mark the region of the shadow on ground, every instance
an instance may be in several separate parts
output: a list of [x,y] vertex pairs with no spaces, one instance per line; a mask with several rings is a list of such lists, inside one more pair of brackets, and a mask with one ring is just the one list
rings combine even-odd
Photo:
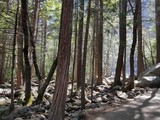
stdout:
[[148,93],[142,96],[138,100],[130,102],[129,104],[121,106],[121,107],[116,109],[112,111],[107,112],[105,111],[101,111],[93,113],[90,114],[88,119],[86,120],[160,120],[160,91],[159,89],[155,89],[150,93]]

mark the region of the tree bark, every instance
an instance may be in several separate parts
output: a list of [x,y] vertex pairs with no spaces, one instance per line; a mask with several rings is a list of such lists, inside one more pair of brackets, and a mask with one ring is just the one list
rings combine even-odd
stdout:
[[84,19],[83,21],[84,17],[84,0],[80,0],[80,5],[79,20],[79,25],[78,40],[78,45],[77,60],[77,76],[76,74],[77,78],[76,76],[77,80],[77,87],[78,89],[81,85],[81,71],[82,67],[81,69],[82,61],[82,48],[83,34],[83,23]]
[[57,69],[56,82],[55,91],[53,97],[52,104],[50,109],[49,120],[64,120],[65,114],[65,106],[67,93],[67,89],[69,77],[69,68],[70,60],[71,44],[72,26],[72,18],[73,4],[73,0],[63,0],[62,3],[61,21],[60,26],[59,42],[58,57],[58,64]]
[[44,83],[43,85],[42,83],[42,85],[39,91],[38,90],[38,95],[36,99],[33,103],[33,104],[37,104],[41,103],[46,89],[49,84],[49,83],[51,80],[55,70],[57,66],[58,58],[56,58],[53,63],[49,72],[47,78]]
[[135,9],[133,23],[133,40],[131,48],[130,57],[130,80],[129,89],[133,89],[134,87],[134,81],[135,77],[134,72],[134,57],[135,49],[137,41],[137,31],[138,25],[137,27],[138,23],[138,18],[137,20],[138,16],[138,12],[139,6],[138,1],[140,0],[136,0],[135,3]]
[[22,27],[21,28],[22,23],[20,17],[19,19],[18,29],[17,40],[17,48],[18,46],[17,55],[17,86],[15,87],[19,88],[20,88],[20,87],[22,84],[22,76],[23,62],[23,56],[22,58],[23,54],[23,40]]
[[88,38],[89,30],[90,16],[91,1],[92,0],[89,0],[88,3],[88,12],[86,26],[85,37],[84,41],[83,54],[82,65],[81,80],[81,108],[82,110],[85,109],[85,78],[86,74],[85,76],[86,68],[86,57],[87,59],[86,55],[87,57],[87,52]]
[[136,4],[140,4],[137,6],[139,6],[138,13],[138,24],[137,22],[138,26],[138,34],[137,32],[138,36],[138,57],[137,70],[138,68],[137,72],[137,76],[139,76],[144,70],[144,66],[143,55],[144,57],[143,52],[143,45],[142,41],[143,43],[142,38],[142,13],[141,4],[141,0],[138,0],[138,3]]
[[122,85],[121,81],[120,80],[121,73],[123,65],[123,60],[124,56],[123,58],[125,48],[126,46],[126,13],[127,1],[125,0],[120,0],[119,3],[120,1],[119,10],[120,10],[119,13],[119,19],[120,17],[119,23],[120,27],[119,25],[119,33],[120,43],[119,47],[118,58],[116,68],[116,70],[114,82],[114,86],[118,85]]
[[28,19],[28,0],[21,0],[21,5],[22,3],[21,7],[22,17],[22,24],[24,36],[24,50],[23,48],[24,53],[25,67],[25,73],[24,71],[25,78],[24,76],[25,82],[25,104],[28,104],[30,99],[31,99],[31,68],[28,56],[28,50],[29,34],[29,29],[27,21]]
[[156,51],[157,55],[156,53],[156,63],[159,63],[160,61],[160,1],[159,0],[155,0],[155,4],[156,18],[155,16],[156,20],[156,44],[157,42],[156,46],[157,50]]
[[19,5],[19,0],[17,2],[17,8],[15,18],[14,33],[13,43],[12,48],[13,46],[12,55],[12,63],[11,78],[11,101],[10,110],[11,112],[14,108],[14,75],[15,61],[15,57],[16,43],[17,28],[18,19]]
[[74,37],[75,44],[74,45],[74,54],[73,63],[72,76],[72,82],[71,95],[71,99],[73,95],[73,88],[74,90],[73,86],[74,88],[74,83],[75,79],[78,80],[74,77],[77,77],[75,75],[77,71],[76,66],[76,62],[77,48],[77,34],[78,36],[77,32],[78,18],[78,0],[76,0],[75,3],[75,13],[74,11],[75,17],[74,27],[75,31],[74,29],[75,32]]

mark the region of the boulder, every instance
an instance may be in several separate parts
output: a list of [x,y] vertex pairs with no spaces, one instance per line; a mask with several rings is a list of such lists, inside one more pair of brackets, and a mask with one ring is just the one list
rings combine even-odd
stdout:
[[160,76],[160,63],[157,64],[148,69],[142,73],[142,76]]
[[139,78],[139,82],[140,81],[137,85],[137,87],[160,87],[160,77],[158,76],[143,76]]
[[122,99],[127,99],[128,95],[124,92],[120,91],[117,91],[117,96]]
[[138,77],[138,81],[139,81],[136,86],[139,87],[160,87],[160,63],[159,63],[154,66],[150,68],[145,71]]

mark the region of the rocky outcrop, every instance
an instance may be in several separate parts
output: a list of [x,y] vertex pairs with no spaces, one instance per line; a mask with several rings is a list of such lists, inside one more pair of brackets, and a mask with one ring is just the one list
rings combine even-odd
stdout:
[[159,63],[154,66],[148,69],[141,74],[138,79],[138,84],[135,86],[142,87],[160,87],[160,63]]

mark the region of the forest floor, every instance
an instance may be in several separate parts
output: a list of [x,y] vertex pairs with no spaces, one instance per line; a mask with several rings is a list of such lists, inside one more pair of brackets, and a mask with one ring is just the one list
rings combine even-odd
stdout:
[[[93,101],[91,104],[91,87],[90,85],[86,85],[85,93],[86,95],[85,100],[86,98],[86,109],[82,111],[80,108],[81,108],[81,102],[80,97],[81,93],[80,90],[75,92],[74,96],[70,99],[71,88],[71,84],[68,85],[66,104],[65,113],[65,120],[101,120],[110,120],[107,114],[107,111],[111,111],[113,112],[117,108],[123,105],[129,105],[130,101],[134,101],[140,97],[140,99],[142,95],[154,90],[155,89],[143,88],[136,88],[131,90],[133,91],[127,91],[123,92],[121,87],[119,86],[115,86],[115,87],[111,89],[110,86],[113,82],[113,77],[111,77],[103,80],[103,85],[100,85],[93,88]],[[49,115],[49,111],[51,104],[54,91],[55,82],[51,81],[49,86],[48,86],[44,95],[43,101],[40,105],[23,106],[24,96],[24,87],[21,87],[21,89],[16,89],[15,87],[15,95],[14,93],[15,101],[15,110],[10,113],[8,113],[8,109],[10,104],[10,96],[11,98],[10,89],[11,85],[8,83],[3,84],[5,85],[0,85],[0,120],[47,120]],[[32,98],[33,102],[37,95],[37,91],[38,85],[36,78],[35,80],[32,80]],[[131,113],[136,115],[136,113],[132,112],[135,109],[132,109]],[[111,119],[114,120],[122,120],[120,119]],[[137,107],[137,109],[141,109],[138,106]],[[139,103],[142,104],[143,101]],[[145,119],[140,119],[143,120],[147,120]],[[125,109],[121,109],[124,110],[125,112]],[[134,117],[133,114],[132,117]]]
[[93,111],[88,112],[88,116],[87,120],[160,120],[160,90],[158,89],[153,89],[144,94],[138,99],[134,101],[132,101],[127,104],[121,106],[117,108],[113,109],[109,111],[106,109],[101,110]]

